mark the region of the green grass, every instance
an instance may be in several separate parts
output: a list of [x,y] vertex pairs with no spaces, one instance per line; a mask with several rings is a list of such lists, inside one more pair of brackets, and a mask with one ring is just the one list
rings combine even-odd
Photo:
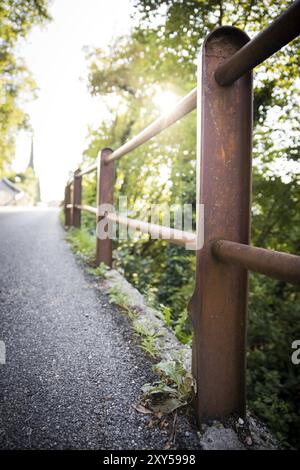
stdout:
[[156,380],[153,384],[147,383],[142,387],[142,391],[145,398],[150,397],[160,396],[160,401],[151,403],[152,410],[164,414],[168,414],[190,403],[195,392],[194,386],[195,388],[194,380],[191,373],[186,371],[178,356],[177,360],[171,361],[163,361],[153,366],[153,370],[159,375],[159,380]]
[[89,262],[95,259],[95,254],[96,245],[95,241],[95,237],[85,230],[72,228],[68,231],[66,236],[67,240],[70,244],[74,252],[80,255],[85,261]]
[[143,324],[136,321],[134,322],[133,323],[133,328],[136,335],[140,337],[141,343],[141,348],[149,355],[153,358],[155,358],[159,355],[159,351],[157,350],[156,343],[156,339],[165,335],[161,332],[156,333],[150,330],[144,325]]
[[88,273],[93,275],[94,276],[104,278],[106,278],[107,271],[109,270],[109,267],[103,263],[102,262],[99,266],[94,268],[90,267],[86,269]]
[[65,218],[64,209],[61,209],[59,213],[59,218],[60,222],[64,228],[65,224]]
[[109,288],[109,302],[116,305],[126,312],[126,313],[130,320],[134,319],[136,315],[136,313],[129,305],[129,299],[127,295],[123,292],[121,292],[116,286]]

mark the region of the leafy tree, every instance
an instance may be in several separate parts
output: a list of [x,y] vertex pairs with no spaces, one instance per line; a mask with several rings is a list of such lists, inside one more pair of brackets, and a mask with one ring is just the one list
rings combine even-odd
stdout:
[[16,46],[21,38],[25,38],[34,25],[50,19],[47,9],[48,0],[1,0],[0,7],[0,121],[0,170],[9,169],[9,164],[14,153],[14,145],[16,132],[21,128],[25,128],[29,126],[28,119],[22,108],[22,102],[32,96],[35,84],[23,60],[15,52]]

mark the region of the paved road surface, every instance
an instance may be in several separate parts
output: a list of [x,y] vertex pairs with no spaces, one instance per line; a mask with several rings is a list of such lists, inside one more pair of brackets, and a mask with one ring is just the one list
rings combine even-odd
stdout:
[[[141,386],[151,378],[151,365],[132,339],[126,318],[107,302],[107,297],[96,289],[80,268],[64,239],[64,232],[60,226],[57,210],[12,210],[0,212],[0,339],[6,343],[6,365],[0,365],[0,448],[5,449],[136,449],[159,449],[164,447],[167,438],[157,429],[147,429],[144,424],[148,418],[136,412],[131,405],[137,401]],[[195,434],[187,428],[183,433],[181,445],[186,446],[195,439]]]

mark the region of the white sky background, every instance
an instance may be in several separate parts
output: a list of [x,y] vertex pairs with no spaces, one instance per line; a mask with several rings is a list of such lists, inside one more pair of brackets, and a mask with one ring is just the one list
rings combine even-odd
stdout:
[[[113,37],[128,33],[131,25],[130,14],[132,0],[54,0],[50,9],[53,21],[43,28],[36,27],[26,41],[19,49],[20,55],[24,57],[38,85],[38,99],[28,104],[25,109],[29,114],[34,133],[34,154],[36,171],[40,179],[42,200],[46,201],[62,199],[64,186],[69,174],[80,163],[85,145],[88,125],[97,126],[106,114],[106,109],[99,98],[93,98],[89,95],[86,82],[87,74],[86,60],[82,48],[87,45],[101,47],[107,45]],[[21,132],[17,140],[17,149],[14,170],[23,171],[28,164],[30,152],[30,133]]]

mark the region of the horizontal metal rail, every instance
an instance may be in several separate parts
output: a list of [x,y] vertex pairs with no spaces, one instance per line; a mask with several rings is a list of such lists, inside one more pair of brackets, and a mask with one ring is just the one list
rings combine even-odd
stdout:
[[196,235],[192,233],[166,227],[155,224],[144,222],[139,220],[126,217],[117,214],[109,213],[105,215],[107,219],[139,231],[143,233],[147,233],[154,237],[158,239],[163,239],[172,243],[180,246],[184,246],[187,244],[191,244],[196,242]]
[[300,284],[300,257],[298,256],[286,253],[254,247],[234,242],[223,240],[213,242],[212,249],[213,254],[221,261],[235,264],[239,264],[252,271],[263,274],[276,279],[292,283],[297,285]]
[[299,35],[300,31],[300,0],[297,0],[273,22],[239,50],[231,57],[227,60],[216,70],[215,75],[216,80],[221,86],[230,85],[247,72],[251,70],[268,58]]
[[112,161],[120,159],[120,158],[143,144],[186,115],[196,108],[197,104],[197,88],[195,88],[178,102],[170,112],[159,117],[142,131],[130,140],[112,153],[104,160],[106,164]]
[[66,205],[66,209],[72,209],[73,208],[73,204],[70,203]]
[[97,209],[95,207],[88,205],[75,205],[76,208],[82,210],[92,213],[96,215],[97,215]]
[[81,177],[88,174],[93,172],[97,170],[97,163],[95,163],[91,165],[85,169],[81,170],[78,174],[77,176],[80,177],[81,175]]

